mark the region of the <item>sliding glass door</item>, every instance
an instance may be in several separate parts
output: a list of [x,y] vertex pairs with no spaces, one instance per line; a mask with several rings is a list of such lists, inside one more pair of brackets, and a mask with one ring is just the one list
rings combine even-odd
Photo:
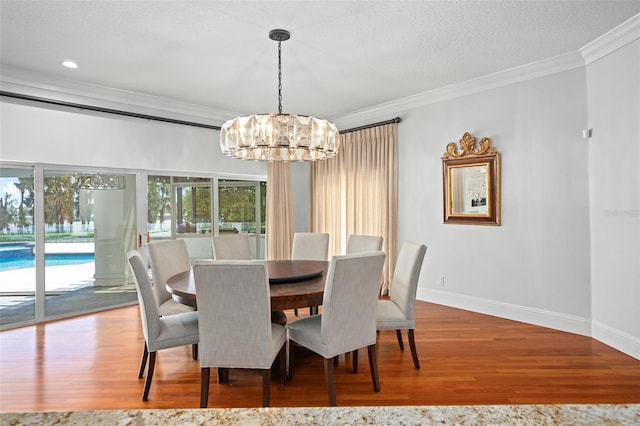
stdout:
[[2,229],[0,248],[0,325],[4,327],[57,318],[135,303],[137,299],[135,287],[131,282],[126,256],[127,251],[136,247],[136,180],[134,174],[87,173],[77,170],[35,168],[31,169],[3,168],[0,176],[4,195],[1,205]]
[[27,323],[35,320],[35,296],[36,284],[35,261],[34,194],[34,181],[33,168],[14,168],[2,167],[0,171],[0,303],[0,325],[15,323]]
[[265,259],[266,193],[266,182],[233,180],[219,180],[218,185],[218,230],[219,234],[232,233],[245,233],[249,235],[252,248],[252,258],[257,259]]
[[191,259],[201,259],[212,258],[212,247],[211,243],[212,227],[212,192],[213,178],[207,177],[149,175],[147,185],[147,228],[148,242],[160,240],[177,239],[184,239]]
[[128,284],[129,269],[126,260],[127,251],[136,248],[135,202],[136,186],[135,174],[84,173],[79,171],[44,170],[45,273],[45,312],[47,318],[65,316],[72,314],[92,311],[100,308],[130,304],[136,300],[135,286]]
[[172,230],[175,238],[184,239],[191,260],[213,258],[211,238],[213,233],[212,222],[213,201],[212,197],[213,178],[174,176],[172,180]]

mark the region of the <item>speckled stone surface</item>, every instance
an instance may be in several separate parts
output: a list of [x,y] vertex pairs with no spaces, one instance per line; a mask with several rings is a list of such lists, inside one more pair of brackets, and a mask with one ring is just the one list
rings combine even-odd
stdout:
[[96,411],[26,412],[10,412],[0,413],[0,422],[3,426],[18,425],[114,425],[122,426],[135,425],[291,425],[544,425],[640,425],[640,404],[586,405],[502,405],[480,406],[409,406],[373,407],[292,408],[205,409],[100,410]]

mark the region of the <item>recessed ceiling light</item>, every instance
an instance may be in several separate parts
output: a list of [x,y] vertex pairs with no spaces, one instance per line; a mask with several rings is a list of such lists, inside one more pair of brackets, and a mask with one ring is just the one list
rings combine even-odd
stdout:
[[78,68],[78,64],[73,61],[69,60],[66,60],[62,62],[62,65],[68,68],[70,68],[74,69]]

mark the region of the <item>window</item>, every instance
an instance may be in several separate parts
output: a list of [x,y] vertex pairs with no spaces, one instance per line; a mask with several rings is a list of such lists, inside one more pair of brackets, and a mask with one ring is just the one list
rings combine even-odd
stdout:
[[252,246],[252,256],[257,259],[265,259],[265,242],[266,182],[260,181],[220,179],[204,177],[151,175],[148,177],[147,222],[147,229],[149,241],[164,239],[184,239],[192,259],[212,257],[209,238],[214,234],[237,233],[249,234]]

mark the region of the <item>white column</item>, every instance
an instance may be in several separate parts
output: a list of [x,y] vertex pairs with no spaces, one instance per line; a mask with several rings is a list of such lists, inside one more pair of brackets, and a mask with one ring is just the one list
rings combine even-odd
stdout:
[[95,264],[95,286],[106,286],[123,285],[127,282],[128,268],[126,257],[127,251],[135,248],[137,235],[135,208],[135,194],[136,182],[132,175],[128,175],[126,188],[122,190],[94,190]]

